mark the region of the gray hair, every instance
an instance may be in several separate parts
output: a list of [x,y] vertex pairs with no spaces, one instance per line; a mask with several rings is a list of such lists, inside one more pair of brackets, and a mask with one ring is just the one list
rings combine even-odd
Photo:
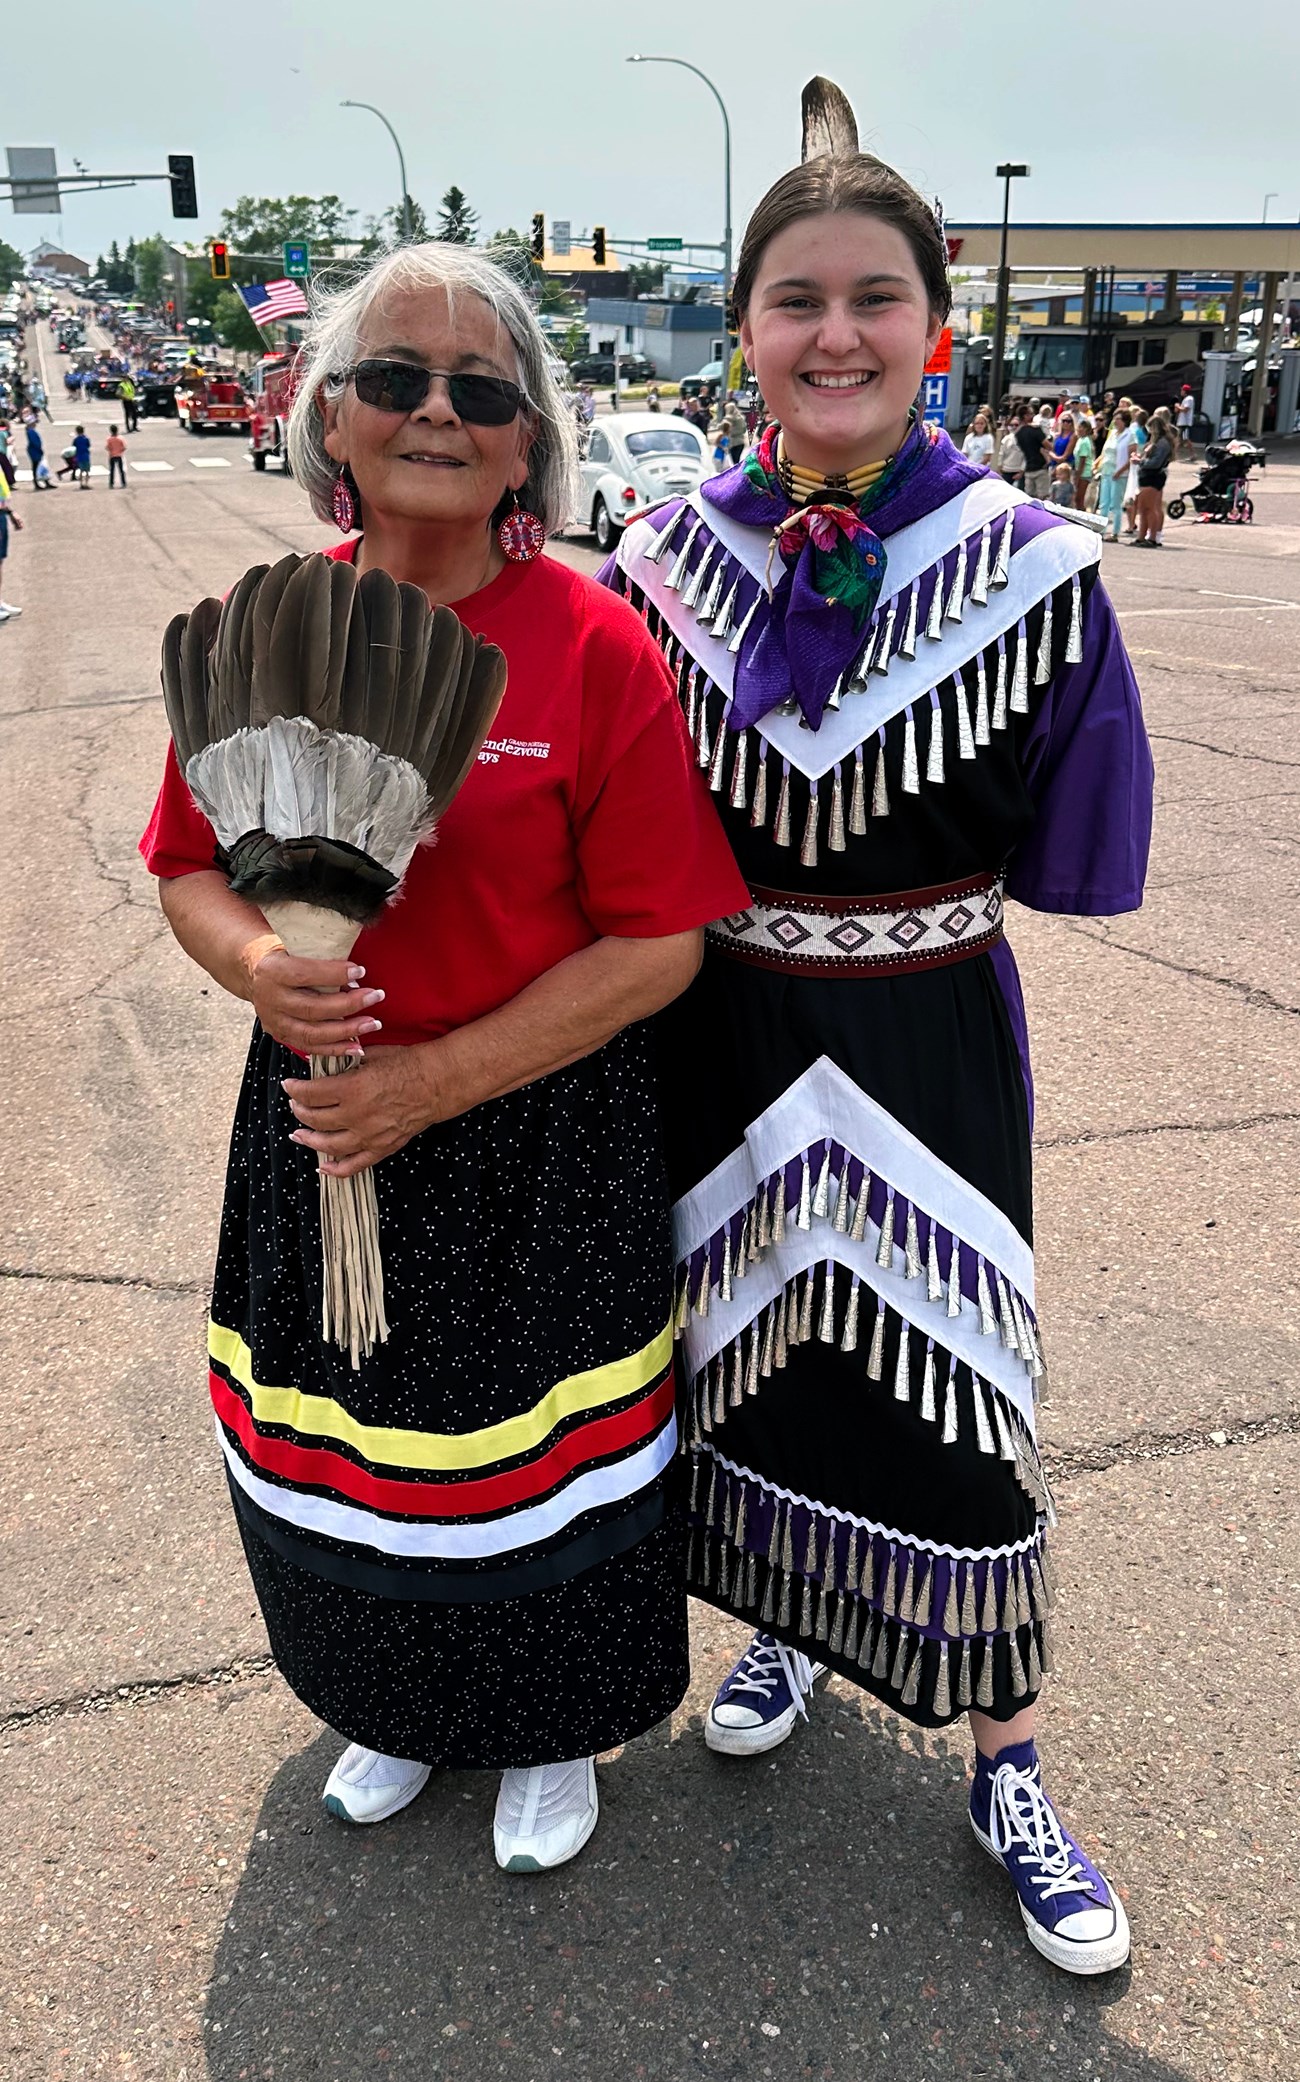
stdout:
[[536,427],[520,502],[553,533],[570,522],[577,505],[577,437],[573,417],[550,366],[546,343],[525,293],[505,270],[480,251],[455,244],[432,242],[402,246],[380,258],[360,277],[341,286],[312,286],[312,320],[297,360],[297,384],[289,417],[288,450],[292,472],[307,491],[314,513],[324,521],[332,520],[330,501],[338,467],[326,451],[319,391],[332,375],[356,362],[362,329],[369,312],[394,292],[443,290],[452,306],[458,290],[477,297],[490,308],[515,347],[527,409]]

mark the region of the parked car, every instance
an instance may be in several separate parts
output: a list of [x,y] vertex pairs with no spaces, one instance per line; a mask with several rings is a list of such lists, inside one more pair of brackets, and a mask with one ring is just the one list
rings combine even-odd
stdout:
[[[573,382],[590,381],[594,383],[612,385],[614,381],[614,356],[605,354],[590,354],[576,358],[570,365],[570,377]],[[647,381],[654,378],[656,371],[655,363],[643,356],[628,354],[619,356],[618,367],[621,380],[631,382]]]
[[601,552],[610,552],[630,515],[645,511],[668,498],[692,493],[702,480],[713,474],[712,458],[705,438],[694,426],[673,416],[627,412],[594,420],[589,429],[587,448],[580,467],[584,492],[579,516],[589,522]]
[[684,398],[697,395],[710,385],[716,389],[721,382],[722,372],[722,362],[714,359],[694,374],[682,378],[679,386],[680,396]]

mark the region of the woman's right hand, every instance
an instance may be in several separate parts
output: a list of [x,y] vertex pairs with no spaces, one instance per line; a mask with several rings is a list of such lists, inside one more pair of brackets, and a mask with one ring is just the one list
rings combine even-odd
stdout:
[[372,1012],[384,1000],[384,991],[364,987],[364,969],[352,963],[293,956],[283,949],[272,949],[257,962],[250,983],[251,999],[261,1026],[272,1038],[300,1054],[361,1054],[363,1043],[381,1029],[381,1022]]

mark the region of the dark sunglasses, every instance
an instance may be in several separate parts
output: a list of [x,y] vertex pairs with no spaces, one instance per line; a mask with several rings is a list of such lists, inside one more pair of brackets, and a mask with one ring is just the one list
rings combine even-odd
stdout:
[[427,369],[417,364],[394,359],[366,358],[339,374],[339,382],[353,381],[358,401],[382,411],[407,415],[425,402],[433,377],[442,377],[447,383],[451,406],[457,417],[468,424],[498,426],[508,424],[518,413],[525,399],[521,387],[505,378],[471,373],[451,373]]

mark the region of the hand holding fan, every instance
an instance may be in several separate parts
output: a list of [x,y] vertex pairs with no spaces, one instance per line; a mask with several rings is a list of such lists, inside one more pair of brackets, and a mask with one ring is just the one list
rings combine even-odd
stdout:
[[[195,802],[215,829],[232,888],[259,906],[291,955],[340,960],[396,892],[417,844],[428,839],[469,772],[505,693],[506,667],[502,652],[467,631],[449,607],[432,609],[420,588],[319,555],[293,556],[248,571],[223,604],[209,598],[170,624],[163,642],[162,687],[178,760]],[[320,1174],[324,1267],[322,1335],[348,1351],[354,1366],[387,1336],[373,1169],[348,1178]],[[350,1057],[311,1056],[312,1077],[347,1071]]]

